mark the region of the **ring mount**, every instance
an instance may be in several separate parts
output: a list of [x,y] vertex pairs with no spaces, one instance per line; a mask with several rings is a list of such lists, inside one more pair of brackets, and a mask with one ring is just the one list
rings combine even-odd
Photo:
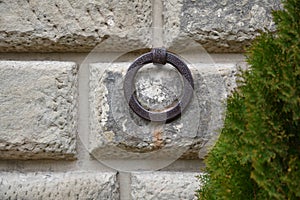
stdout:
[[167,53],[165,48],[153,48],[151,51],[153,59],[153,64],[160,64],[165,65],[167,61]]
[[[188,105],[191,100],[193,96],[194,83],[192,75],[189,69],[185,63],[173,53],[167,52],[165,48],[154,48],[151,52],[143,54],[134,61],[130,66],[125,76],[123,88],[125,97],[130,107],[136,114],[142,118],[150,121],[159,122],[169,122],[179,117]],[[137,99],[136,95],[136,91],[134,81],[135,76],[140,68],[149,63],[166,65],[164,64],[168,63],[175,67],[179,73],[183,76],[183,84],[184,82],[183,90],[183,94],[181,98],[174,107],[162,112],[157,112],[149,111],[142,106]]]

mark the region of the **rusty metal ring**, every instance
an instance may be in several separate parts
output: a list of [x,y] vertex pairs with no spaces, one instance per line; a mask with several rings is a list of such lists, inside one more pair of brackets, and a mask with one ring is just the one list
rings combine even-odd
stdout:
[[[164,48],[154,48],[151,52],[143,54],[139,57],[132,63],[127,71],[124,81],[123,89],[125,97],[130,107],[136,114],[144,119],[151,121],[160,122],[168,122],[180,116],[184,109],[187,107],[193,96],[193,92],[194,86],[193,78],[189,69],[185,63],[179,58],[176,55],[166,51]],[[150,111],[141,106],[137,99],[136,95],[136,91],[134,81],[135,76],[140,68],[149,63],[160,64],[164,64],[168,63],[175,67],[183,77],[183,93],[181,98],[177,104],[173,107],[163,112],[156,112]]]

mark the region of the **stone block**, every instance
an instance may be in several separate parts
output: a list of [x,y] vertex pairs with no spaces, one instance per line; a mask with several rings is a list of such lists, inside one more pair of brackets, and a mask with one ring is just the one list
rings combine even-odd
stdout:
[[101,50],[110,51],[128,51],[138,48],[145,48],[150,46],[151,31],[150,29],[152,21],[152,5],[150,0],[143,1],[109,0],[86,1],[78,0],[61,0],[49,1],[45,0],[13,1],[5,0],[0,2],[0,52],[88,52],[101,42]]
[[[235,80],[236,64],[197,64],[189,65],[194,78],[195,89],[193,98],[186,110],[182,113],[181,117],[169,123],[157,123],[146,121],[135,114],[129,107],[125,99],[123,91],[123,80],[130,63],[100,63],[90,65],[90,122],[89,149],[93,156],[99,159],[167,159],[175,160],[179,158],[190,159],[194,159],[203,158],[218,136],[219,130],[223,125],[225,101],[231,89],[235,87]],[[180,75],[175,68],[168,65],[159,67],[151,65],[141,68],[136,76],[136,80],[137,96],[142,106],[151,110],[163,110],[177,101],[181,94],[182,90],[182,80]]]
[[180,200],[184,199],[189,200],[197,199],[195,195],[195,191],[199,189],[200,183],[196,177],[200,173],[184,172],[142,172],[138,173],[132,173],[131,178],[131,199],[144,199],[146,200],[151,199],[170,200],[168,199],[176,200]]
[[209,52],[243,52],[245,47],[249,45],[252,40],[262,31],[274,31],[275,27],[272,18],[271,11],[280,9],[281,7],[280,0],[267,0],[263,1],[257,0],[245,0],[241,1],[229,0],[214,1],[208,0],[195,1],[185,0],[169,0],[164,2],[164,29],[165,45],[171,49],[179,49],[186,46],[189,39],[197,41]]
[[26,200],[37,199],[102,199],[119,199],[119,188],[116,176],[116,173],[102,172],[83,172],[78,171],[74,172],[59,173],[48,172],[38,173],[0,172],[0,198],[4,200],[13,199],[22,199]]
[[0,159],[6,159],[73,159],[76,152],[77,106],[77,66],[74,62],[36,61],[0,61],[0,100],[1,104],[0,111]]

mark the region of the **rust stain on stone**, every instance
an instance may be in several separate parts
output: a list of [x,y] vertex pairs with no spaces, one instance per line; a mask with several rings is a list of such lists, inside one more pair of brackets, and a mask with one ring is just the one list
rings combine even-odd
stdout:
[[164,142],[162,136],[163,132],[161,128],[154,130],[153,135],[153,140],[155,147],[159,147],[157,148],[164,146]]

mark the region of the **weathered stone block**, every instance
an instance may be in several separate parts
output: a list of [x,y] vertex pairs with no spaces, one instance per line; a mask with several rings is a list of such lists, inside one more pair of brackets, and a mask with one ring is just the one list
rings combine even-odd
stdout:
[[185,199],[189,200],[196,199],[195,192],[199,187],[199,183],[196,177],[200,173],[184,172],[143,172],[139,173],[132,173],[131,180],[131,199],[143,199],[147,200],[149,199],[153,199],[170,200],[168,199],[177,200]]
[[5,0],[0,2],[0,52],[26,52],[30,51],[39,52],[87,52],[94,48],[97,44],[101,44],[102,49],[106,51],[128,51],[132,49],[149,47],[150,43],[151,33],[150,29],[152,21],[151,13],[152,9],[150,0],[143,1],[109,0],[86,1],[78,0],[69,1],[65,0],[48,1],[44,0],[16,1]]
[[37,159],[44,158],[57,159],[62,158],[69,159],[73,158],[76,151],[76,138],[77,94],[77,67],[75,63],[69,62],[57,62],[47,61],[43,62],[35,61],[28,62],[22,61],[0,61],[0,100],[1,104],[0,111],[0,159]]
[[[218,135],[219,130],[223,124],[223,114],[227,95],[235,85],[235,81],[234,74],[236,69],[235,64],[219,64],[215,65],[201,64],[195,64],[190,66],[194,79],[195,87],[194,96],[187,109],[182,113],[181,117],[169,123],[159,123],[149,122],[140,118],[129,107],[125,99],[123,91],[123,80],[130,63],[116,63],[112,64],[104,63],[90,65],[90,121],[89,150],[97,159],[171,159],[175,160],[180,157],[187,159],[195,159],[206,155],[208,147],[212,146]],[[151,65],[142,68],[138,73],[136,77],[136,81],[137,95],[138,99],[143,106],[151,110],[164,110],[179,99],[182,91],[182,80],[176,69],[170,66],[164,66],[158,67]]]
[[4,200],[11,199],[86,199],[119,199],[119,194],[117,178],[115,173],[103,172],[82,172],[55,173],[48,172],[42,173],[17,173],[19,172],[12,173],[0,172],[0,198]]
[[198,42],[209,52],[243,52],[245,46],[248,46],[253,39],[258,35],[260,31],[274,31],[275,27],[272,18],[271,11],[276,10],[281,8],[280,0],[267,0],[263,1],[257,0],[245,0],[241,1],[229,0],[214,1],[208,0],[195,1],[185,0],[169,0],[167,1],[163,1],[165,10],[164,15],[164,33],[166,46],[172,48],[177,48],[179,49],[187,45],[187,40],[192,39]]

